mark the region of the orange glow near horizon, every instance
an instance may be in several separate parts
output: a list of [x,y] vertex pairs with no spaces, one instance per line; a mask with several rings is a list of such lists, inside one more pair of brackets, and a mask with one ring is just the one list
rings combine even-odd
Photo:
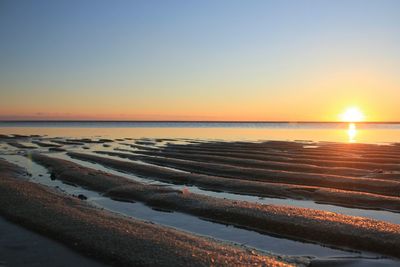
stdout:
[[312,103],[302,98],[295,106],[294,101],[290,96],[286,96],[284,101],[273,102],[267,98],[262,102],[251,99],[238,108],[237,102],[226,102],[208,103],[206,107],[199,101],[183,105],[177,104],[171,109],[169,105],[156,102],[157,106],[150,103],[148,107],[138,105],[128,108],[122,105],[118,107],[101,102],[83,107],[79,105],[66,107],[61,106],[57,108],[45,105],[37,109],[27,106],[21,108],[17,105],[11,108],[0,107],[0,120],[104,120],[127,121],[131,120],[160,121],[266,121],[315,122],[375,122],[398,121],[396,111],[385,107],[384,103],[375,103],[361,99],[357,101],[357,105],[348,105],[352,101],[333,99],[329,103],[315,99]]

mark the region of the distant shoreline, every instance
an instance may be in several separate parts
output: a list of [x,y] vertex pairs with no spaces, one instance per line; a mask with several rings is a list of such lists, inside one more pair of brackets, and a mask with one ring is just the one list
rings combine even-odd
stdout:
[[[0,123],[208,123],[212,124],[217,123],[230,124],[234,123],[241,124],[249,123],[262,124],[268,123],[269,124],[346,124],[350,122],[330,121],[191,121],[169,120],[108,120],[0,120]],[[364,122],[354,122],[360,124],[400,124],[400,121],[366,121]]]

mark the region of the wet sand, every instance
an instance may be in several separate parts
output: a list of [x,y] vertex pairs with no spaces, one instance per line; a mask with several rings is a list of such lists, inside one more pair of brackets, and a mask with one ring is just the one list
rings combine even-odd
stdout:
[[49,266],[67,267],[74,266],[101,267],[106,265],[86,257],[67,247],[62,244],[12,223],[0,217],[0,266],[8,266],[17,267],[30,266],[34,267]]
[[168,228],[119,216],[90,206],[83,201],[56,192],[34,183],[15,178],[25,173],[14,165],[0,161],[1,166],[0,193],[0,210],[1,214],[11,220],[50,237],[56,239],[85,254],[116,266],[150,265],[167,266],[179,266],[196,265],[200,266],[217,265],[255,264],[273,266],[290,266],[299,261],[301,266],[309,261],[303,258],[288,258],[283,259],[253,250],[246,250],[242,248],[185,233]]
[[[135,162],[124,162],[113,159],[98,157],[91,155],[73,152],[67,154],[74,158],[96,162],[112,168],[136,174],[145,177],[151,177],[158,180],[200,186],[198,187],[216,191],[222,191],[270,197],[285,197],[297,199],[311,199],[323,203],[331,203],[351,207],[358,207],[387,210],[400,211],[400,199],[395,197],[356,191],[342,190],[334,188],[319,187],[315,186],[281,183],[279,179],[267,182],[248,179],[235,179],[224,177],[199,174],[194,172],[199,172],[197,168],[185,169],[188,173],[184,173],[159,167],[156,165],[146,165]],[[100,154],[112,155],[135,160],[139,159],[145,162],[152,163],[157,162],[160,166],[171,165],[162,163],[170,160],[164,158],[150,159],[122,153],[108,152],[96,152]]]
[[[187,192],[183,192],[159,186],[142,184],[124,178],[81,166],[67,161],[34,153],[29,156],[36,162],[45,166],[50,170],[54,178],[102,192],[111,197],[129,201],[142,201],[151,206],[184,212],[216,221],[266,232],[278,234],[316,242],[365,250],[396,256],[400,245],[400,225],[393,224],[357,217],[348,216],[327,212],[301,208],[258,204],[241,201],[224,200]],[[82,154],[75,154],[75,156],[83,155],[92,160],[101,161],[100,157]],[[110,159],[103,158],[103,162],[110,162]],[[126,162],[118,162],[126,166],[130,165]],[[134,170],[135,166],[129,166]]]
[[[256,168],[240,167],[230,165],[207,162],[192,161],[188,155],[187,160],[169,158],[165,158],[137,156],[133,156],[132,159],[139,160],[152,164],[175,168],[190,172],[196,171],[198,173],[223,177],[266,182],[274,182],[290,184],[299,184],[304,185],[355,191],[379,194],[390,196],[399,196],[400,188],[400,181],[366,177],[357,177],[334,175],[299,172],[268,170]],[[117,152],[107,152],[107,154],[128,157],[130,157]]]
[[[302,240],[339,248],[352,249],[399,257],[400,253],[400,225],[362,217],[358,217],[327,211],[317,205],[313,209],[301,207],[264,204],[254,201],[216,197],[208,192],[225,192],[247,196],[307,200],[339,206],[386,212],[393,216],[400,211],[400,145],[349,144],[303,141],[231,142],[173,139],[124,138],[117,142],[104,138],[51,138],[24,136],[0,136],[0,147],[10,154],[23,155],[47,168],[51,174],[51,178],[101,194],[103,198],[142,203],[157,210],[174,211],[220,223],[257,231],[262,234],[283,236],[293,240]],[[147,264],[184,265],[189,262],[193,265],[246,265],[271,260],[272,264],[299,263],[312,266],[396,266],[397,262],[391,259],[361,258],[301,258],[287,257],[279,258],[245,247],[238,247],[161,226],[125,218],[91,207],[85,195],[72,197],[37,184],[22,180],[25,172],[1,160],[0,171],[0,197],[3,203],[0,208],[3,215],[10,219],[18,217],[16,222],[60,241],[80,252],[113,265],[131,264],[137,260]],[[77,246],[69,240],[77,237],[70,232],[70,227],[88,228],[92,234],[104,231],[110,236],[113,242],[120,238],[127,244],[120,231],[127,227],[133,231],[127,234],[137,242],[139,237],[146,245],[138,247],[134,258],[125,249],[112,253],[92,240],[86,241],[86,233],[82,233]],[[41,217],[32,219],[33,213],[28,208],[51,217],[50,222]],[[174,184],[196,186],[202,190],[194,192]],[[66,221],[67,216],[73,216],[72,225],[58,226],[59,222]],[[156,231],[166,231],[168,236],[159,241]],[[150,258],[150,250],[161,256],[160,262]],[[165,252],[174,253],[174,261],[168,261]],[[197,251],[195,246],[203,246],[205,241],[206,251]],[[196,255],[179,251],[189,247]],[[134,232],[135,227],[146,227],[144,232]],[[40,146],[33,150],[29,148],[31,143]],[[241,258],[237,259],[235,249],[239,249]],[[130,179],[129,175],[139,176],[138,180]],[[104,166],[102,170],[97,169],[96,164]],[[99,217],[102,222],[93,222]],[[61,160],[57,155],[64,155]]]

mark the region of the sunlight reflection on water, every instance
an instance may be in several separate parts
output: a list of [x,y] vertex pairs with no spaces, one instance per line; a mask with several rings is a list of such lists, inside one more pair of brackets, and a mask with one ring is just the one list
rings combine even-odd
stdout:
[[106,122],[86,123],[82,122],[66,123],[43,122],[26,124],[22,123],[8,123],[0,122],[0,134],[22,134],[26,135],[37,134],[41,135],[69,137],[89,137],[122,138],[128,137],[135,138],[179,138],[202,139],[237,140],[302,140],[344,142],[372,143],[399,142],[400,130],[400,124],[372,124],[358,123],[353,126],[346,123],[225,123],[161,123]]
[[356,125],[355,123],[349,123],[349,126],[347,131],[349,139],[348,141],[351,143],[355,143],[356,141],[357,130]]

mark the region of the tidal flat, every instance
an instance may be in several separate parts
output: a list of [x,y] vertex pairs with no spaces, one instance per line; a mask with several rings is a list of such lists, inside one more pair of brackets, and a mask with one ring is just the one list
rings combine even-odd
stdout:
[[[80,138],[9,134],[0,136],[0,164],[1,216],[11,223],[28,229],[54,241],[82,256],[75,259],[101,265],[121,266],[144,265],[180,266],[239,265],[294,266],[393,266],[399,265],[400,245],[400,167],[400,147],[396,144],[364,144],[333,142],[291,141],[226,141],[176,138]],[[0,260],[7,265],[6,259]]]

